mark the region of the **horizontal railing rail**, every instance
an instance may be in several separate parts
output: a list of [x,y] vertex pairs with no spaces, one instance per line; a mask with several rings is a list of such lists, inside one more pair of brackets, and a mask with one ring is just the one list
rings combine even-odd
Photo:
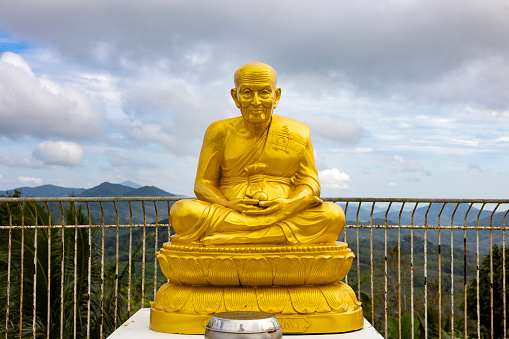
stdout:
[[[158,288],[167,281],[158,267],[156,253],[172,234],[168,211],[174,202],[188,197],[0,197],[0,312],[6,317],[0,333],[4,338],[19,337],[102,338],[107,336],[140,308],[149,307]],[[509,209],[509,199],[450,199],[327,197],[323,201],[341,204],[346,214],[346,227],[338,240],[347,242],[356,256],[350,273],[344,280],[352,286],[363,305],[364,315],[386,337],[415,338],[422,335],[427,338],[506,337],[506,222]]]

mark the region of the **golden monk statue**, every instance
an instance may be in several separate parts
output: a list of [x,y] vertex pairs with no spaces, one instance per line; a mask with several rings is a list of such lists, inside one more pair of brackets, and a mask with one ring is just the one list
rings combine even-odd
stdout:
[[344,227],[344,212],[337,204],[323,202],[319,199],[320,187],[308,127],[300,122],[272,114],[281,97],[281,89],[277,87],[277,74],[271,66],[261,63],[250,63],[240,67],[234,74],[235,88],[231,89],[231,95],[242,116],[215,122],[209,126],[205,135],[199,161],[194,190],[198,200],[180,200],[172,207],[170,215],[171,224],[176,234],[170,240],[175,243],[230,244],[276,243],[281,244],[330,243],[335,241]]
[[151,305],[150,329],[167,333],[203,334],[210,317],[219,312],[265,312],[275,315],[285,333],[330,333],[357,330],[363,327],[362,309],[353,290],[342,281],[350,269],[354,256],[346,243],[336,241],[345,224],[344,212],[339,205],[319,200],[320,188],[308,127],[299,122],[273,114],[281,95],[274,68],[262,63],[250,63],[239,68],[234,75],[235,86],[230,94],[243,116],[214,122],[206,131],[200,156],[194,189],[198,200],[179,200],[170,210],[170,221],[175,233],[157,254],[160,268],[169,281],[160,287]]

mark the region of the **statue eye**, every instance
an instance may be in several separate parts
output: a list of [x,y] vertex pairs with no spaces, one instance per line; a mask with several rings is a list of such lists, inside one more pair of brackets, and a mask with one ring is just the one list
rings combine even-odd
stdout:
[[246,89],[243,91],[242,90],[242,95],[248,96],[251,95],[252,92],[250,91],[252,90]]
[[261,95],[266,96],[270,95],[270,91],[266,90],[262,90],[260,93]]

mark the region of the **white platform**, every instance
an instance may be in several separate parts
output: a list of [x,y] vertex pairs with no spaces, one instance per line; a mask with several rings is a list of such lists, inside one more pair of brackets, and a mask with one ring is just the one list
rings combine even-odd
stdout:
[[[129,319],[113,333],[107,338],[112,339],[132,339],[136,338],[161,339],[202,339],[204,335],[167,334],[153,331],[149,329],[150,309],[148,308],[144,308],[139,311]],[[336,334],[324,334],[302,335],[284,335],[283,338],[288,339],[360,339],[379,339],[383,338],[369,322],[364,318],[364,328],[360,330],[346,333]]]

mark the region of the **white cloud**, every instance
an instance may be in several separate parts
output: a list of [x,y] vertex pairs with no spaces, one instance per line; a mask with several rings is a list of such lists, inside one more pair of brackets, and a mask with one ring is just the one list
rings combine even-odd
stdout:
[[403,156],[397,155],[396,155],[390,160],[399,170],[403,171],[414,172],[424,171],[424,168],[421,162],[414,160],[406,160]]
[[102,106],[90,99],[86,94],[70,85],[57,83],[51,80],[46,76],[37,77],[32,71],[29,65],[20,55],[6,51],[0,58],[0,121],[0,135],[15,137],[26,135],[42,137],[47,136],[61,136],[71,138],[88,138],[99,134],[103,118]]
[[172,133],[170,131],[175,129],[174,125],[167,122],[155,121],[153,120],[145,123],[139,120],[134,120],[129,122],[118,122],[117,127],[127,136],[127,141],[135,144],[138,146],[148,144],[160,145],[176,153],[184,153],[188,151],[188,145],[181,140]]
[[346,173],[342,172],[335,168],[331,169],[327,169],[319,172],[319,176],[320,184],[325,187],[329,188],[338,189],[348,189],[350,188],[348,184],[350,180],[350,176]]
[[397,184],[393,182],[389,182],[388,185],[391,186],[396,186]]
[[156,79],[152,78],[148,84],[139,84],[138,82],[130,84],[124,89],[124,109],[127,113],[141,116],[154,114],[167,115],[171,114],[177,116],[183,113],[193,111],[200,114],[200,107],[201,101],[194,91],[193,87],[189,83],[183,79]]
[[31,177],[19,176],[18,179],[18,181],[25,185],[42,185],[43,181],[41,178]]
[[467,166],[467,170],[470,171],[481,173],[487,172],[486,171],[486,169],[485,169],[478,164],[474,163],[472,164],[470,164]]
[[368,153],[373,151],[373,149],[371,148],[355,148],[354,151],[356,153]]
[[15,155],[8,155],[0,153],[0,164],[10,167],[18,167],[39,168],[44,167],[44,163],[42,161],[31,158],[24,157]]
[[152,162],[145,160],[133,158],[133,155],[119,150],[108,150],[105,152],[108,157],[110,164],[114,167],[138,168],[148,167],[153,168],[157,166]]
[[84,157],[84,152],[81,146],[74,142],[58,141],[44,141],[38,145],[36,149],[33,152],[33,156],[37,159],[42,161],[46,164],[50,165],[77,166],[81,165]]
[[362,138],[364,131],[362,127],[358,123],[353,120],[327,115],[314,115],[312,116],[298,116],[296,120],[302,121],[310,127],[313,135],[317,135],[323,138],[347,144],[354,144],[359,142]]

